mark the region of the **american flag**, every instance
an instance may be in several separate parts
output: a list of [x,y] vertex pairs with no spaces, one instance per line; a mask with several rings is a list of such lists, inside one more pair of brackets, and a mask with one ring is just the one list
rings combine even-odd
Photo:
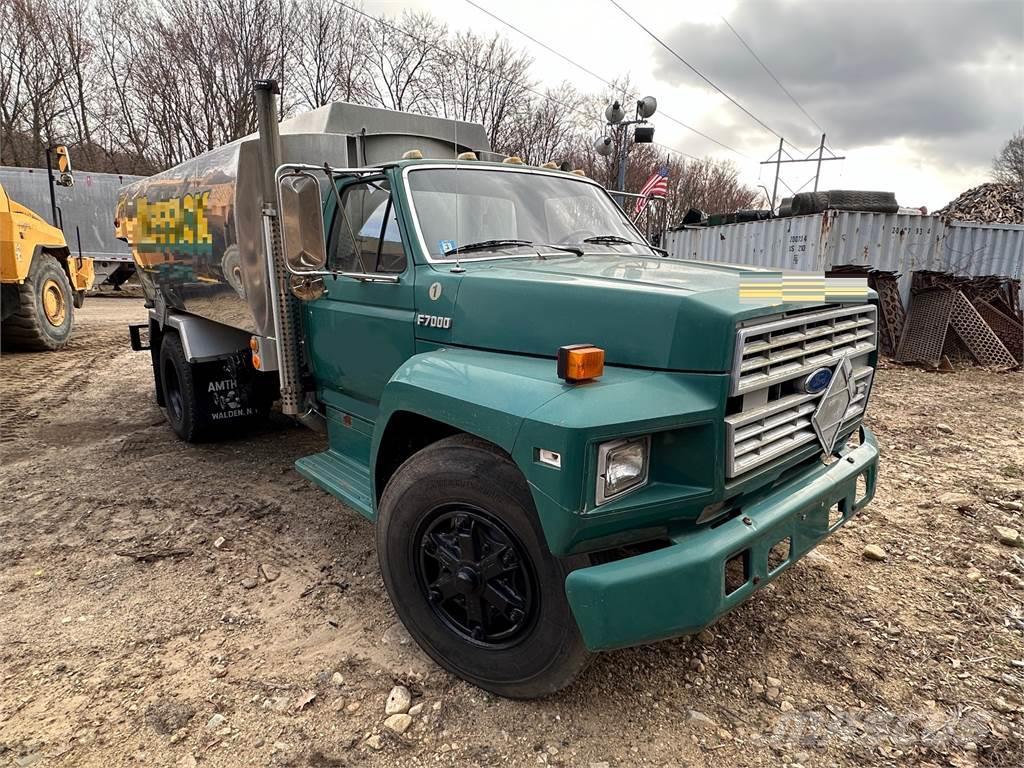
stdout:
[[641,197],[637,199],[635,209],[635,214],[639,214],[647,204],[649,198],[659,196],[666,196],[668,188],[668,165],[661,165],[655,173],[651,175],[639,193]]

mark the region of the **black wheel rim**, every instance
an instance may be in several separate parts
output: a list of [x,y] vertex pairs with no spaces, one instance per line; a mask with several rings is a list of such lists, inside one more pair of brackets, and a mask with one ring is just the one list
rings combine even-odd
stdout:
[[164,376],[164,380],[166,383],[166,395],[167,405],[172,419],[175,423],[179,423],[183,420],[184,404],[177,372],[173,364],[169,363],[165,365]]
[[466,504],[442,506],[427,516],[414,540],[418,580],[434,613],[448,628],[468,642],[490,648],[513,646],[529,633],[535,622],[539,601],[533,567],[520,542],[509,529],[483,510]]

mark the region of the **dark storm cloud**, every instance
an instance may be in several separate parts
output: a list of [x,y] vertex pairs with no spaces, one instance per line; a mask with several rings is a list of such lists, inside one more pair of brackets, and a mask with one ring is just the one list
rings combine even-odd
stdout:
[[[818,122],[829,132],[831,143],[846,147],[873,144],[904,138],[936,145],[960,145],[962,160],[984,161],[1024,120],[1024,72],[1021,68],[1024,48],[1024,4],[1017,0],[935,0],[931,2],[788,2],[784,0],[746,0],[730,14],[729,21]],[[770,79],[724,24],[706,25],[685,22],[663,33],[669,45],[768,124],[804,146],[816,142],[816,130]],[[657,47],[657,76],[666,81],[694,85],[701,83],[664,49]],[[731,139],[750,138],[760,128],[730,105],[729,117],[736,125]],[[763,130],[757,137],[770,139]]]

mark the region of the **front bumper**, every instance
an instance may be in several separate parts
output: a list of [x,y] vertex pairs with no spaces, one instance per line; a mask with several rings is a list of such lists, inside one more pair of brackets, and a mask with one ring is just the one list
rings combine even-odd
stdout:
[[[697,632],[748,598],[863,508],[875,494],[879,447],[873,434],[862,426],[861,443],[829,466],[816,466],[741,509],[743,513],[716,527],[707,525],[672,536],[672,545],[625,559],[572,571],[565,582],[568,599],[588,649],[604,650],[655,641],[674,636]],[[740,555],[746,582],[726,594],[726,562]],[[774,545],[790,538],[789,557],[769,572],[769,552]],[[829,527],[829,509],[838,504],[842,518]],[[857,499],[857,478],[864,476],[864,495]]]

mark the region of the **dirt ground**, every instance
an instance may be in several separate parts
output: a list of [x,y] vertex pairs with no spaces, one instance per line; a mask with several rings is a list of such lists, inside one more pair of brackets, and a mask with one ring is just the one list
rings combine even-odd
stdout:
[[[71,345],[61,353],[5,354],[0,358],[2,466],[0,473],[0,766],[537,766],[683,766],[1024,765],[1024,549],[1001,544],[993,525],[1024,529],[1024,422],[1022,412],[1023,375],[969,370],[943,375],[890,366],[880,371],[868,417],[884,449],[878,494],[865,513],[729,616],[699,636],[601,655],[572,688],[548,700],[524,703],[497,699],[445,673],[417,650],[397,622],[379,577],[370,524],[295,473],[293,460],[322,448],[322,438],[277,419],[260,434],[231,442],[193,447],[176,441],[153,400],[148,355],[129,351],[125,325],[145,317],[138,299],[92,298],[85,304]],[[396,683],[410,688],[416,708],[411,728],[400,737],[383,728],[385,698]],[[182,550],[151,562],[134,558],[159,549]],[[884,548],[883,562],[864,557],[866,544]]]

